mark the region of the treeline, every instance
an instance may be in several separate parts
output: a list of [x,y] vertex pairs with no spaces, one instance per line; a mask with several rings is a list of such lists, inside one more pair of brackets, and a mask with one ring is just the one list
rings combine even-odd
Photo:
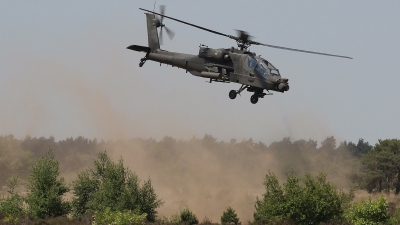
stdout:
[[105,141],[99,142],[95,139],[91,140],[82,137],[74,138],[69,138],[56,142],[54,137],[44,138],[45,137],[35,138],[28,136],[23,139],[17,139],[12,135],[6,135],[4,136],[0,136],[0,185],[4,185],[4,181],[11,175],[16,175],[24,179],[26,178],[35,160],[44,155],[49,148],[53,149],[57,157],[61,159],[61,171],[67,171],[70,169],[76,171],[81,169],[93,160],[93,155],[95,155],[102,149],[104,149]]
[[[251,139],[238,141],[233,139],[228,142],[218,140],[210,135],[206,135],[202,138],[194,138],[187,140],[178,140],[167,136],[159,141],[152,139],[136,139],[113,141],[93,140],[82,137],[72,138],[56,141],[54,137],[44,138],[33,138],[28,136],[21,140],[9,135],[0,137],[0,185],[4,185],[4,181],[11,175],[17,175],[23,179],[27,178],[28,172],[34,160],[40,157],[51,147],[56,157],[60,159],[60,173],[75,173],[84,169],[92,163],[93,159],[99,152],[107,150],[118,157],[135,154],[142,156],[142,161],[131,166],[135,167],[139,164],[153,165],[146,169],[148,175],[155,175],[163,173],[166,168],[177,177],[183,178],[193,167],[215,174],[215,170],[225,174],[252,174],[248,181],[260,179],[269,169],[276,173],[283,178],[286,173],[294,171],[299,173],[325,171],[333,181],[337,181],[340,185],[349,187],[356,181],[361,180],[358,172],[362,171],[361,156],[367,154],[373,147],[362,139],[356,143],[348,142],[336,143],[335,137],[328,137],[318,145],[317,141],[309,140],[301,140],[291,141],[289,137],[272,143],[268,146],[261,142],[255,142]],[[210,179],[199,174],[198,180]],[[191,173],[191,176],[196,176],[196,173]],[[168,176],[169,180],[175,178]],[[208,166],[202,168],[202,164]],[[210,169],[206,167],[218,167]]]
[[[309,140],[301,140],[291,141],[289,137],[272,143],[268,146],[261,142],[255,142],[251,139],[238,141],[233,139],[228,142],[220,141],[210,135],[206,135],[202,138],[194,138],[187,140],[179,140],[166,136],[161,140],[136,138],[128,140],[108,141],[79,137],[56,141],[54,137],[44,138],[33,138],[29,136],[21,140],[11,135],[0,136],[0,185],[4,185],[4,181],[11,175],[16,175],[25,179],[34,160],[41,156],[50,148],[54,151],[56,157],[60,159],[61,173],[75,173],[84,169],[92,162],[97,153],[107,149],[111,152],[123,149],[123,151],[132,153],[139,152],[145,154],[145,160],[150,161],[156,171],[166,165],[176,174],[192,166],[193,162],[188,163],[186,158],[197,157],[205,153],[209,154],[214,160],[206,163],[216,163],[223,170],[232,170],[244,171],[248,173],[262,175],[270,169],[283,178],[287,172],[295,171],[299,173],[325,171],[333,181],[337,180],[342,186],[349,186],[356,184],[370,192],[395,190],[398,195],[400,191],[400,171],[396,154],[398,147],[395,140],[378,141],[379,148],[369,154],[373,146],[361,139],[356,143],[345,141],[337,144],[334,137],[328,137],[318,145],[317,141]],[[381,159],[380,166],[374,166],[374,162]],[[256,172],[261,170],[261,174]]]

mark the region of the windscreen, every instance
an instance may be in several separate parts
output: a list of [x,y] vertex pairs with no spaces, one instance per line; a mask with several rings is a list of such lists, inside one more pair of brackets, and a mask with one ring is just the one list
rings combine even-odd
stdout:
[[250,69],[255,71],[259,74],[266,78],[270,75],[280,76],[278,69],[277,69],[270,63],[268,61],[257,56],[255,57],[249,55],[248,58],[248,65]]
[[280,76],[278,69],[275,68],[271,63],[266,60],[263,59],[263,64],[267,66],[271,74],[274,75]]

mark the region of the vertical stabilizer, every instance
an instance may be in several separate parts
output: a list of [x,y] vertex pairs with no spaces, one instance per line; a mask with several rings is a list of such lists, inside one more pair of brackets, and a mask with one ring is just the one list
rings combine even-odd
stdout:
[[148,40],[148,45],[151,50],[151,52],[153,52],[158,49],[160,49],[160,45],[157,30],[158,25],[159,27],[160,22],[156,19],[154,14],[150,13],[146,13],[147,24]]

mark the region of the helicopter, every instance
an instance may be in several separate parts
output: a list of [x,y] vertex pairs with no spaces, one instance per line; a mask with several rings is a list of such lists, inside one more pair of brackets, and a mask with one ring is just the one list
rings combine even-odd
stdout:
[[[228,97],[233,100],[245,90],[252,93],[250,100],[251,104],[256,104],[260,98],[264,98],[265,95],[272,95],[271,91],[279,92],[283,93],[289,91],[289,78],[282,78],[279,70],[275,67],[267,60],[248,50],[251,45],[259,45],[273,48],[328,56],[352,59],[351,57],[303,50],[260,43],[252,40],[250,35],[246,32],[241,30],[237,30],[237,36],[229,35],[209,29],[177,19],[165,15],[165,6],[160,4],[160,13],[141,8],[139,9],[145,12],[147,22],[148,46],[132,45],[126,48],[128,49],[146,53],[145,57],[141,58],[139,63],[139,67],[143,66],[147,60],[149,60],[169,65],[183,69],[195,76],[208,78],[210,83],[215,82],[229,83],[231,82],[241,84],[241,87],[237,90],[231,90]],[[220,48],[216,49],[200,44],[198,55],[194,55],[167,51],[160,48],[162,42],[163,28],[166,32],[171,40],[174,36],[174,32],[166,27],[163,21],[166,18],[200,29],[235,40],[237,44],[237,48],[233,47],[229,48]],[[158,35],[158,27],[160,30],[160,35]],[[268,93],[263,93],[265,89]]]

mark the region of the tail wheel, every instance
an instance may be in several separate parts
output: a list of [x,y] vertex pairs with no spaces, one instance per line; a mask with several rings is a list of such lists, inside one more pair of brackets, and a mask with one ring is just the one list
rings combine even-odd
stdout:
[[250,100],[252,104],[256,104],[258,101],[258,96],[254,95],[252,95],[250,99]]
[[235,90],[231,90],[229,93],[229,98],[231,99],[235,99],[237,95],[237,92]]

